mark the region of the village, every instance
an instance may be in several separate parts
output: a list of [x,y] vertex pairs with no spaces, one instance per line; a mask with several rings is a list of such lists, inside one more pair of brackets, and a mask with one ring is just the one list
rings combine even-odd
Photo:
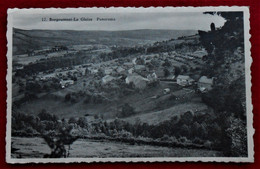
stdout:
[[[76,94],[73,98],[75,103],[85,98],[74,93],[84,93],[89,96],[101,99],[90,103],[95,104],[105,104],[117,102],[123,97],[127,103],[129,94],[136,98],[136,93],[142,93],[141,99],[149,98],[153,102],[162,102],[169,97],[173,95],[180,103],[187,101],[187,97],[192,98],[191,93],[200,93],[204,93],[210,91],[214,84],[214,77],[208,77],[199,75],[204,63],[204,58],[207,54],[206,50],[202,48],[195,51],[190,51],[183,53],[174,51],[155,53],[146,53],[139,55],[133,55],[125,58],[121,58],[95,63],[90,63],[53,69],[47,71],[35,73],[33,76],[28,76],[21,78],[15,80],[14,91],[14,96],[18,99],[22,98],[23,92],[27,92],[33,88],[29,87],[35,87],[37,97],[50,94],[58,95],[64,98],[69,94]],[[139,112],[148,112],[158,110],[150,104],[149,108],[142,107],[130,100],[130,105],[135,106],[135,110]],[[110,115],[104,117],[111,118],[120,117],[119,112],[122,111],[121,108],[113,109],[107,107],[101,110],[97,109],[97,111],[116,111]],[[55,47],[45,51],[60,53],[65,50],[65,55],[76,49],[70,50],[66,47]],[[14,75],[17,70],[22,70],[23,66],[18,66],[14,68]],[[94,117],[95,111],[90,112],[84,111],[86,113]],[[88,52],[92,52],[91,48],[88,48]],[[122,107],[123,103],[116,106]],[[31,53],[27,55],[32,58]],[[28,90],[24,91],[23,86]],[[37,55],[32,56],[37,58]],[[198,111],[197,109],[191,111]],[[126,116],[132,116],[130,114]],[[84,110],[79,110],[81,112]],[[76,48],[80,49],[81,47]]]

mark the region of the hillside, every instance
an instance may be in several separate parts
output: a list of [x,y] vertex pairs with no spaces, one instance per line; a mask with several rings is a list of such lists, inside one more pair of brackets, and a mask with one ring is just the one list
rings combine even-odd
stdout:
[[28,49],[31,50],[41,49],[57,45],[63,45],[67,46],[74,45],[95,44],[111,46],[117,45],[118,46],[133,46],[145,44],[150,44],[154,42],[159,41],[167,40],[171,38],[177,38],[183,36],[187,36],[192,35],[198,32],[194,30],[141,30],[119,31],[83,31],[61,30],[24,30],[13,28],[13,49],[14,55],[19,54],[24,54]]
[[[160,114],[161,110],[166,109],[172,110],[165,113],[169,115],[163,116],[160,121],[168,120],[171,117],[189,110],[196,111],[197,108],[192,100],[190,108],[176,111],[174,107],[182,104],[183,100],[176,101],[174,97],[178,97],[183,98],[188,101],[194,98],[198,98],[197,94],[190,94],[190,90],[182,90],[181,87],[175,84],[162,82],[158,85],[148,87],[140,93],[138,89],[129,87],[125,85],[125,78],[112,81],[107,84],[102,84],[102,78],[106,76],[105,70],[114,69],[120,67],[124,69],[122,73],[115,72],[111,74],[114,77],[126,76],[129,75],[128,71],[135,66],[126,66],[124,63],[128,63],[137,58],[142,60],[146,60],[147,64],[142,63],[140,66],[147,66],[147,70],[142,76],[146,77],[156,71],[162,71],[169,70],[169,75],[173,75],[175,67],[183,69],[180,73],[192,75],[199,75],[204,62],[200,59],[188,60],[185,56],[201,48],[198,35],[193,36],[183,36],[176,39],[169,39],[164,41],[156,42],[148,46],[122,48],[116,49],[111,52],[97,55],[92,51],[88,53],[90,51],[80,51],[75,55],[49,58],[46,60],[38,61],[33,64],[26,65],[23,70],[24,74],[37,73],[43,71],[50,71],[51,68],[56,69],[60,67],[64,67],[65,63],[72,67],[90,62],[96,63],[92,66],[87,66],[91,69],[101,69],[100,73],[96,74],[91,73],[85,76],[78,78],[75,84],[64,89],[57,88],[55,91],[51,85],[45,96],[28,103],[24,105],[19,109],[30,114],[37,114],[43,109],[54,113],[62,118],[79,117],[89,114],[94,116],[96,114],[104,116],[105,119],[113,119],[119,116],[122,106],[127,103],[134,107],[136,114],[130,119],[134,119],[140,115],[140,120],[144,114],[150,114],[156,112],[155,114]],[[99,95],[110,101],[109,103],[105,102],[99,104],[85,103],[86,98],[96,92]],[[64,97],[68,94],[75,95],[76,99],[73,103],[64,102]],[[45,82],[37,82],[43,86],[39,91],[45,93],[44,86],[49,85]],[[135,31],[128,32],[128,37],[141,38],[134,34]],[[171,89],[171,94],[162,94],[165,88]],[[200,101],[195,103],[202,106],[206,106]],[[171,66],[165,67],[165,62],[169,62]],[[86,56],[89,56],[93,59],[88,59],[84,62]],[[159,34],[157,37],[153,37],[153,39],[160,38]],[[39,58],[39,56],[32,56],[32,58]],[[152,124],[157,120],[151,120]],[[156,33],[161,31],[150,31]],[[85,93],[79,96],[78,93]],[[173,110],[177,112],[174,113],[170,112]],[[196,67],[198,71],[192,69]],[[46,103],[49,107],[44,107]],[[153,99],[154,96],[159,98]],[[21,59],[31,58],[25,57]],[[46,37],[46,34],[41,35]],[[111,39],[118,38],[117,36]]]

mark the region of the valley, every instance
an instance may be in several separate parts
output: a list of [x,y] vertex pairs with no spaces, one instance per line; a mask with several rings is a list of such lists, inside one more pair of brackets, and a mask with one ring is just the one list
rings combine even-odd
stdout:
[[[12,147],[20,149],[19,153],[12,153],[17,158],[28,157],[28,152],[23,151],[32,146],[34,140],[43,139],[45,143],[33,145],[39,148],[35,153],[35,157],[41,156],[50,157],[74,157],[73,151],[77,150],[79,157],[134,157],[138,156],[147,157],[165,156],[169,157],[192,156],[208,157],[217,156],[247,156],[245,139],[246,134],[245,84],[243,80],[245,70],[244,63],[243,35],[241,30],[237,31],[227,30],[225,26],[210,31],[164,30],[99,31],[84,31],[26,30],[14,29],[14,42],[12,88]],[[72,145],[72,150],[70,156],[63,153],[67,151],[66,145]],[[227,23],[240,24],[239,16],[238,19],[231,18]],[[85,150],[79,150],[83,145],[88,147],[95,144],[89,152]],[[49,155],[46,150],[46,144],[51,150]],[[225,44],[232,44],[230,50]]]

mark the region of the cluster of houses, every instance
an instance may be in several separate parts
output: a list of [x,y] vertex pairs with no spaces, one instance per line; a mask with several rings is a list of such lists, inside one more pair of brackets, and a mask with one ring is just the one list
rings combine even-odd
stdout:
[[39,80],[44,81],[48,81],[54,79],[58,79],[60,82],[60,87],[63,88],[68,87],[66,86],[73,85],[74,83],[74,79],[73,81],[72,76],[73,78],[77,77],[76,78],[84,76],[87,69],[81,66],[76,66],[72,68],[71,69],[67,68],[60,69],[62,68],[57,69],[53,72],[48,74],[44,74],[41,72],[38,74]]
[[[208,91],[212,89],[213,82],[213,78],[209,78],[205,76],[200,77],[200,78],[195,80],[191,77],[187,75],[179,75],[175,77],[174,67],[170,66],[161,66],[168,61],[165,60],[170,57],[165,56],[159,57],[157,53],[153,55],[143,55],[132,59],[124,60],[125,62],[121,63],[120,60],[117,60],[100,64],[88,64],[79,66],[75,66],[69,70],[57,69],[53,72],[45,75],[39,74],[41,80],[46,81],[55,78],[59,79],[61,88],[64,88],[70,85],[74,85],[74,79],[70,77],[79,77],[83,76],[87,73],[96,76],[101,79],[101,84],[105,85],[113,81],[118,80],[123,80],[127,84],[133,84],[134,88],[142,89],[146,88],[148,84],[155,81],[166,80],[174,82],[181,86],[187,87],[192,85],[197,84],[199,91],[204,92]],[[194,53],[197,57],[201,57],[205,55],[205,51],[201,50]],[[62,48],[58,47],[54,50],[65,50]],[[149,67],[148,64],[153,65],[159,65],[155,66]]]
[[[211,90],[214,84],[214,78],[209,78],[205,76],[201,76],[197,82],[198,90],[201,92],[206,92]],[[177,75],[176,81],[178,85],[185,86],[189,86],[195,84],[195,80],[190,77],[191,76],[185,75],[179,75],[178,77]]]
[[[133,59],[123,63],[111,62],[102,64],[98,66],[96,65],[87,65],[87,69],[90,74],[96,74],[101,71],[101,81],[103,85],[108,84],[116,80],[124,80],[126,84],[133,84],[134,88],[142,89],[146,88],[148,84],[158,80],[166,80],[174,82],[181,86],[185,87],[197,84],[199,91],[204,92],[211,90],[213,85],[213,78],[209,78],[205,76],[200,77],[200,78],[195,80],[191,77],[187,75],[180,75],[176,77],[174,75],[174,69],[171,65],[169,68],[161,66],[164,62],[164,57],[156,57],[156,59],[153,57],[148,55],[148,57],[142,56]],[[146,64],[153,59],[157,61],[160,66],[150,69]],[[168,75],[165,74],[165,68],[168,72]],[[200,52],[203,54],[205,52]]]

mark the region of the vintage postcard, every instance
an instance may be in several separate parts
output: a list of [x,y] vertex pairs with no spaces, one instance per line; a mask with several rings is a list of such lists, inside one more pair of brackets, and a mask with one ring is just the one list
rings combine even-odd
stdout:
[[254,162],[253,137],[254,131],[251,98],[251,81],[250,68],[252,60],[250,54],[249,7],[157,7],[159,8],[102,8],[32,9],[8,9],[8,38],[7,110],[6,155],[7,163],[58,163],[81,162],[182,162],[188,161],[219,162]]

